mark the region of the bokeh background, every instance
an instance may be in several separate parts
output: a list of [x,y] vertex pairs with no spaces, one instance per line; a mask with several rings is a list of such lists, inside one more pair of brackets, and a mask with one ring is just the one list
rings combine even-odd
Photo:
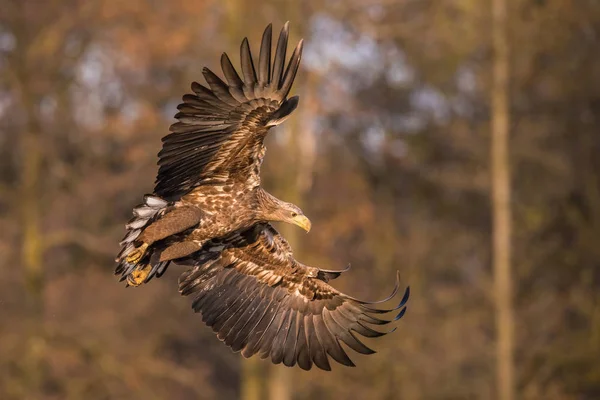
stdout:
[[[347,399],[496,399],[496,354],[497,332],[492,248],[493,224],[491,157],[492,98],[496,91],[509,89],[512,244],[515,391],[521,399],[600,399],[600,7],[595,0],[507,0],[510,78],[503,88],[493,84],[492,2],[475,0],[217,0],[0,0],[0,399]],[[286,20],[291,20],[291,46],[305,37],[305,54],[293,92],[301,96],[299,108],[288,122],[273,131],[263,171],[264,186],[277,196],[299,204],[314,223],[310,235],[285,227],[298,259],[308,264],[335,269],[352,262],[353,269],[335,282],[337,288],[358,297],[375,300],[390,291],[396,269],[413,291],[408,311],[395,333],[370,343],[379,353],[372,356],[353,355],[358,368],[335,367],[333,372],[291,370],[259,360],[246,361],[219,342],[176,290],[180,268],[172,266],[165,276],[142,287],[125,289],[113,275],[113,260],[132,209],[153,186],[161,137],[167,133],[180,99],[205,65],[217,70],[220,53],[227,50],[237,66],[239,42],[247,35],[256,53],[263,28],[271,21],[277,33]]]

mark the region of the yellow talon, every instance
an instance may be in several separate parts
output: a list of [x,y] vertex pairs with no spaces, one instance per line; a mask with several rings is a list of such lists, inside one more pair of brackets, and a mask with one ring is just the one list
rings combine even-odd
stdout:
[[125,260],[126,262],[131,264],[135,264],[141,260],[145,253],[148,247],[148,243],[141,243],[143,244],[136,248],[127,256]]
[[133,271],[131,273],[127,278],[127,283],[131,286],[138,286],[142,284],[149,274],[151,270],[151,266],[149,265],[145,265],[141,268],[137,268]]

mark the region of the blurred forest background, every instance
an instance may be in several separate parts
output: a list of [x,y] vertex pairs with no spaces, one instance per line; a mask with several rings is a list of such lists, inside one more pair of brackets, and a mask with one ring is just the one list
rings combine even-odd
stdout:
[[[496,345],[502,334],[509,343],[514,322],[514,352],[503,360],[514,367],[514,391],[522,399],[600,399],[600,55],[600,2],[596,0],[507,0],[508,16],[500,28],[506,28],[510,52],[501,51],[505,42],[493,40],[493,2],[473,0],[219,0],[0,0],[0,399],[307,399],[311,398],[410,399],[511,399],[511,389],[497,386]],[[292,370],[239,356],[220,343],[177,291],[178,267],[172,266],[165,276],[139,288],[125,289],[113,275],[113,260],[132,209],[153,186],[161,137],[167,133],[178,103],[205,65],[217,70],[220,53],[227,50],[237,66],[240,40],[247,35],[256,54],[263,28],[272,21],[277,32],[286,20],[291,20],[291,46],[304,36],[306,43],[301,72],[292,91],[300,95],[300,106],[291,119],[272,133],[263,172],[264,185],[278,197],[298,203],[314,223],[308,236],[286,228],[298,258],[307,264],[338,269],[351,262],[354,269],[335,282],[336,287],[360,298],[375,299],[390,290],[395,269],[413,290],[408,312],[394,333],[371,344],[380,352],[373,356],[353,356],[358,368],[334,367],[334,372]],[[492,170],[493,139],[492,125],[500,132],[509,121],[510,211],[493,201],[495,178],[503,178]],[[493,252],[494,209],[504,216],[504,235],[509,235],[513,252]],[[512,295],[500,269],[512,260]],[[511,67],[509,81],[502,80],[503,62]],[[509,325],[495,323],[501,310]],[[493,294],[504,287],[504,302]]]

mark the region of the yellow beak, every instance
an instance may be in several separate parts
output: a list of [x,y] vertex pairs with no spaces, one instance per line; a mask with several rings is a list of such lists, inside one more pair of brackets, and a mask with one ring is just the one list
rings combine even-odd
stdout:
[[306,216],[302,215],[297,215],[299,216],[294,217],[293,222],[308,233],[310,231],[311,227],[311,222]]

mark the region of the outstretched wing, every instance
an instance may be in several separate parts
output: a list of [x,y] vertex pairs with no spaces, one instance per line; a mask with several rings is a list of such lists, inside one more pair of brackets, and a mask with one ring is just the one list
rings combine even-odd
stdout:
[[[367,337],[378,337],[390,332],[377,331],[372,325],[384,325],[392,321],[378,318],[374,315],[400,310],[393,320],[398,320],[404,314],[409,294],[408,287],[399,305],[390,311],[371,307],[376,303],[362,301],[341,293],[327,283],[345,271],[330,271],[306,266],[294,260],[290,247],[270,224],[258,224],[246,231],[232,235],[221,243],[214,241],[187,262],[195,265],[179,278],[179,287],[181,295],[193,295],[193,309],[202,314],[203,321],[213,329],[217,336],[235,351],[241,351],[245,358],[258,353],[262,358],[270,358],[275,365],[282,362],[287,366],[293,366],[297,363],[302,369],[309,370],[313,364],[324,370],[331,370],[328,356],[343,365],[355,366],[339,342],[362,354],[375,353],[357,338],[357,334]],[[398,282],[393,293],[381,302],[389,300],[397,294]]]
[[204,181],[220,182],[231,178],[242,180],[252,187],[260,183],[259,170],[265,150],[263,142],[269,128],[283,122],[297,106],[298,97],[287,98],[299,66],[303,45],[302,39],[295,49],[286,68],[286,51],[288,39],[288,22],[280,33],[273,63],[271,59],[272,26],[268,26],[263,34],[257,71],[254,64],[247,38],[242,41],[240,53],[242,77],[239,76],[226,53],[221,56],[221,66],[227,83],[207,68],[202,69],[209,88],[195,82],[191,86],[194,93],[183,95],[183,103],[178,106],[179,111],[174,117],[180,121],[170,127],[171,133],[163,138],[163,147],[159,154],[159,169],[154,192],[161,197],[173,200],[185,194]]

